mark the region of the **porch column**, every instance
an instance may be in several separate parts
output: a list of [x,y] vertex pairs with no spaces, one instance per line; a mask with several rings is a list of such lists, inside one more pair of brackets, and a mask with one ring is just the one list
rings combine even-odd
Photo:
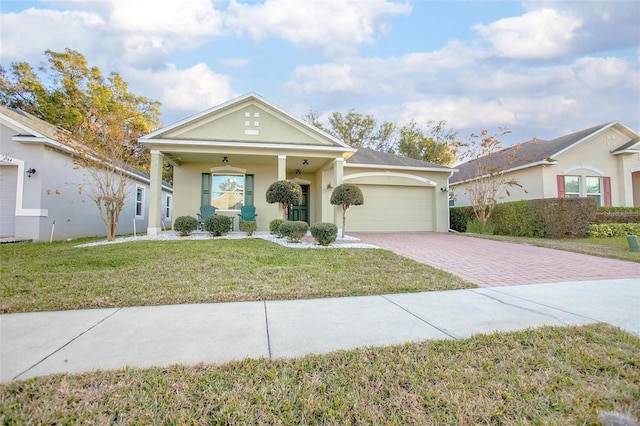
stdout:
[[161,230],[161,214],[162,178],[162,172],[164,155],[158,150],[151,150],[150,180],[149,212],[149,216],[147,234],[153,235],[158,234]]
[[285,180],[286,178],[286,155],[278,155],[278,180]]

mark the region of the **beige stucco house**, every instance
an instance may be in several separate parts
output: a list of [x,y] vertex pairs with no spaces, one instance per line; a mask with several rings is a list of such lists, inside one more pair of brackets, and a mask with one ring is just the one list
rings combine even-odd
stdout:
[[[95,205],[87,196],[93,189],[91,180],[83,169],[76,166],[74,159],[77,151],[60,140],[60,134],[63,130],[23,111],[8,109],[0,106],[0,238],[28,239],[38,241],[61,240],[81,237],[106,235],[106,228]],[[128,234],[145,231],[148,226],[149,179],[149,175],[131,168],[127,175],[128,191],[118,228],[118,234]],[[168,225],[171,221],[172,191],[170,186],[163,185],[158,195],[162,208],[159,219]]]
[[[500,202],[528,199],[575,197],[594,197],[600,206],[640,207],[640,135],[619,122],[611,122],[550,140],[534,140],[505,149],[491,159],[492,164],[520,185],[509,188],[509,194],[503,193]],[[456,166],[458,171],[453,174],[450,185],[453,192],[456,206],[465,206],[470,204],[466,191],[479,174],[476,160]]]
[[163,160],[174,164],[174,218],[185,215],[196,216],[201,205],[213,204],[217,213],[233,217],[236,230],[239,210],[242,205],[254,205],[257,210],[257,230],[268,230],[269,221],[282,216],[279,205],[266,203],[266,190],[274,181],[287,179],[300,183],[305,196],[302,205],[293,207],[289,213],[289,219],[306,221],[310,224],[329,221],[341,227],[339,208],[330,204],[332,189],[343,183],[354,183],[363,190],[365,205],[351,207],[347,214],[348,231],[431,231],[446,232],[448,228],[447,182],[453,169],[430,163],[364,149],[357,150],[276,106],[258,95],[250,93],[158,130],[139,140],[151,150],[151,201],[149,234],[160,231],[160,181]]

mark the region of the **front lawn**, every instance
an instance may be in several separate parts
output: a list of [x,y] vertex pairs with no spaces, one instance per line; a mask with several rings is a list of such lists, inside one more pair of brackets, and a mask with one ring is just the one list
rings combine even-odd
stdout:
[[549,248],[574,252],[629,261],[640,262],[640,252],[630,252],[628,246],[626,237],[597,238],[593,237],[587,238],[556,239],[538,238],[530,238],[506,236],[479,234],[462,234],[471,236],[489,239]]
[[104,371],[73,375],[55,375],[0,385],[0,423],[5,424],[325,424],[413,424],[430,425],[453,424],[568,424],[599,424],[598,412],[616,410],[640,418],[640,339],[611,326],[602,325],[541,329],[477,336],[460,341],[446,340],[338,352],[286,360],[244,360],[226,364]]
[[452,275],[382,249],[301,249],[287,248],[259,239],[229,239],[165,241],[143,241],[76,248],[77,242],[0,244],[0,275],[2,279],[0,299],[0,313],[105,307],[287,299],[300,299],[470,288],[476,286]]

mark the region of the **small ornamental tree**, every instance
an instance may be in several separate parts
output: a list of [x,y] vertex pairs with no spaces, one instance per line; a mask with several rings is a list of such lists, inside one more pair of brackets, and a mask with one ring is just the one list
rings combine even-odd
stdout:
[[511,132],[506,128],[500,128],[500,133],[491,136],[486,129],[479,134],[471,134],[468,143],[457,142],[452,145],[454,152],[461,150],[460,159],[467,160],[473,168],[474,179],[465,187],[465,191],[468,196],[476,218],[484,228],[487,224],[497,203],[506,196],[510,196],[509,188],[518,187],[527,193],[520,183],[508,174],[503,174],[504,171],[522,163],[523,159],[521,155],[522,145],[518,144],[507,149],[503,149],[499,138]]
[[288,209],[290,205],[297,205],[302,203],[302,189],[300,185],[294,182],[286,180],[280,180],[271,184],[267,190],[266,195],[266,201],[269,203],[280,203],[282,209],[283,215],[282,219],[287,221]]
[[342,229],[341,238],[344,238],[345,232],[346,212],[349,207],[353,205],[362,205],[364,202],[364,197],[360,188],[353,184],[341,184],[334,189],[329,202],[333,205],[338,205],[342,206]]

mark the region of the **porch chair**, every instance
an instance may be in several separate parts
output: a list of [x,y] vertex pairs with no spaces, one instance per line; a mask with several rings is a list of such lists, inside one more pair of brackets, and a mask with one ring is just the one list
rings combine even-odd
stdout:
[[240,212],[238,215],[239,217],[239,222],[248,221],[256,221],[256,217],[257,215],[255,206],[249,205],[245,205],[241,207]]
[[200,207],[200,213],[198,213],[198,218],[199,228],[200,230],[204,230],[204,221],[209,217],[213,215],[215,215],[216,208],[214,206],[210,205],[204,205]]

